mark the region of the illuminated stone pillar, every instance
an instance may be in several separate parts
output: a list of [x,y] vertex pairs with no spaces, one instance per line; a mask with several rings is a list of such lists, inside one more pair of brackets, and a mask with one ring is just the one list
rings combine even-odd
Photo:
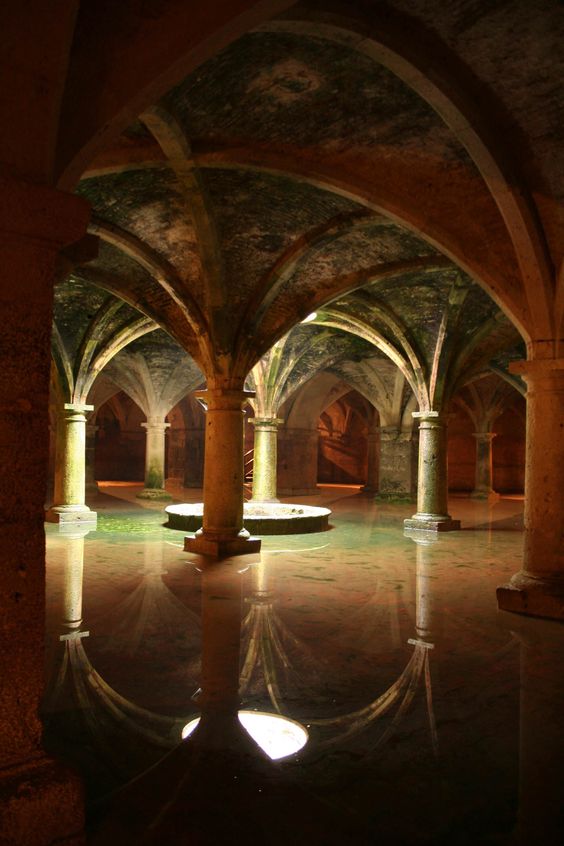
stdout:
[[446,415],[436,411],[413,412],[413,417],[419,420],[419,451],[417,501],[417,513],[404,521],[405,528],[441,532],[456,530],[460,528],[460,521],[452,519],[448,513],[447,445],[447,430]]
[[475,484],[474,489],[471,494],[472,498],[477,499],[490,500],[499,498],[499,495],[492,488],[493,470],[492,443],[497,434],[489,432],[478,432],[473,434],[476,441],[476,455]]
[[497,588],[498,606],[505,610],[536,616],[564,619],[564,359],[514,362],[511,367],[512,371],[521,375],[527,384],[527,413],[525,491],[525,535],[523,568],[511,580],[511,584]]
[[399,430],[395,427],[382,427],[380,431],[380,444],[379,475],[377,500],[395,502],[412,502],[414,497],[414,450],[412,433]]
[[165,441],[166,431],[170,425],[162,417],[148,417],[146,422],[140,424],[146,429],[145,472],[144,488],[136,497],[147,499],[168,500],[172,498],[166,491],[164,486],[165,480]]
[[85,465],[86,443],[86,412],[93,411],[93,406],[77,403],[65,403],[64,412],[59,419],[62,430],[62,461],[55,474],[55,488],[54,503],[46,514],[45,519],[50,522],[59,523],[82,522],[95,522],[97,516],[85,503]]
[[224,556],[248,553],[260,549],[260,539],[250,538],[249,533],[243,529],[243,428],[244,422],[243,405],[253,394],[244,390],[216,388],[198,392],[207,404],[205,432],[204,500],[203,526],[194,536],[185,539],[185,550],[211,556]]
[[249,419],[254,426],[253,482],[252,487],[252,500],[260,502],[278,502],[277,496],[277,440],[278,428],[283,421],[278,418],[254,418]]
[[0,544],[3,552],[0,573],[0,731],[0,840],[8,844],[31,844],[43,846],[57,842],[74,846],[82,843],[83,815],[82,791],[77,777],[43,752],[38,708],[44,685],[45,595],[45,561],[44,508],[48,462],[48,415],[53,289],[57,259],[60,249],[85,234],[88,217],[88,205],[77,196],[2,176],[0,182],[0,316],[2,323],[2,365],[0,369]]
[[87,422],[85,432],[86,436],[85,457],[85,489],[86,495],[96,495],[98,492],[97,482],[95,478],[95,461],[96,439],[96,434],[99,428],[97,425]]

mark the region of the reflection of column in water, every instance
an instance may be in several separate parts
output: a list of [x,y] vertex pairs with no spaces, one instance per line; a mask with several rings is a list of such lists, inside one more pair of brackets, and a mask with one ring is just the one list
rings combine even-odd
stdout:
[[429,648],[433,648],[432,635],[434,612],[434,596],[432,580],[432,570],[438,537],[426,532],[411,533],[409,538],[416,543],[416,575],[415,579],[416,597],[416,632],[417,638],[409,641],[411,643],[423,643]]
[[544,846],[555,846],[564,843],[564,783],[562,773],[564,758],[564,732],[562,721],[564,710],[564,675],[562,669],[562,657],[564,653],[564,632],[559,625],[530,620],[523,620],[518,624],[521,637],[520,671],[521,675],[520,710],[520,773],[518,827],[518,842],[522,844],[538,844]]
[[168,587],[163,578],[167,573],[164,564],[164,546],[161,542],[147,541],[143,544],[143,568],[139,571],[141,578],[135,588],[120,601],[104,618],[104,632],[110,634],[105,647],[106,651],[118,651],[122,655],[134,656],[140,652],[150,653],[152,663],[155,651],[170,648],[171,643],[180,644],[192,653],[199,652],[199,642],[200,622],[199,617],[180,601]]
[[198,704],[202,713],[202,720],[206,715],[217,714],[231,715],[236,721],[239,703],[239,670],[242,593],[242,582],[241,575],[233,564],[227,562],[205,567],[202,573],[202,663],[201,692],[198,698]]
[[[117,783],[126,781],[144,767],[154,763],[156,756],[177,743],[184,720],[152,713],[128,700],[111,687],[96,671],[86,654],[84,640],[90,633],[81,629],[84,561],[84,539],[90,527],[74,526],[63,534],[65,554],[63,576],[62,615],[62,629],[55,667],[45,697],[43,707],[44,724],[56,744],[64,744],[78,768],[87,771],[94,761],[95,768],[101,764]],[[150,566],[161,571],[158,561]]]
[[267,550],[263,550],[261,554],[260,558],[252,568],[252,579],[253,593],[252,602],[268,601],[272,602],[273,596],[273,592],[269,588],[269,554]]
[[[69,630],[74,631],[80,629],[82,618],[83,574],[84,558],[84,539],[93,525],[86,527],[80,526],[72,526],[72,531],[64,531],[64,551],[65,555],[63,572],[62,623],[65,632]],[[68,639],[70,635],[65,633],[60,639]],[[80,632],[81,636],[86,637],[88,633]]]
[[424,678],[430,732],[434,752],[438,755],[438,737],[432,697],[432,684],[429,660],[429,651],[434,649],[433,635],[434,621],[434,597],[432,569],[436,552],[436,545],[439,541],[439,537],[429,532],[421,531],[416,533],[412,531],[408,535],[416,544],[416,620],[415,624],[416,637],[408,640],[417,650],[424,650],[422,671]]
[[272,587],[272,574],[277,568],[271,567],[272,553],[262,549],[260,559],[252,568],[252,594],[246,599],[249,609],[242,626],[242,663],[240,677],[240,692],[243,697],[262,699],[266,693],[277,714],[289,716],[296,705],[309,700],[320,669],[320,659],[313,656],[309,647],[295,635],[280,616],[275,605],[275,593]]
[[82,613],[84,555],[84,538],[92,528],[92,524],[85,526],[76,523],[60,534],[64,552],[62,582],[61,632],[58,639],[64,646],[60,647],[63,651],[56,660],[56,668],[47,689],[43,708],[48,711],[62,704],[68,707],[67,697],[70,692],[64,689],[71,675],[69,665],[73,666],[80,661],[83,654],[82,639],[88,637],[89,631],[81,631]]

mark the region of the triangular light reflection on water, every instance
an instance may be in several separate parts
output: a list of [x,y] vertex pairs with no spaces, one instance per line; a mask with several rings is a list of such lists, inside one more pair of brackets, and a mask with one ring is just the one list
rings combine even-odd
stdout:
[[[296,753],[305,746],[309,737],[305,728],[295,721],[278,715],[255,711],[239,711],[238,716],[241,723],[247,732],[266,754],[274,761]],[[195,729],[199,722],[199,717],[188,723],[182,730],[182,739],[186,739]]]

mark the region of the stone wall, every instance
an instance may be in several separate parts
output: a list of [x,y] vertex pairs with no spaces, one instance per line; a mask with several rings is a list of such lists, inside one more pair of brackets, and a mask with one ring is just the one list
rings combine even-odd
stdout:
[[516,408],[521,408],[522,414],[515,409],[509,409],[500,416],[494,426],[497,436],[493,442],[493,488],[500,493],[522,493],[524,489],[525,465],[525,400],[521,400]]
[[318,439],[318,431],[310,429],[288,428],[281,426],[278,433],[278,492],[279,496],[310,495],[317,493]]

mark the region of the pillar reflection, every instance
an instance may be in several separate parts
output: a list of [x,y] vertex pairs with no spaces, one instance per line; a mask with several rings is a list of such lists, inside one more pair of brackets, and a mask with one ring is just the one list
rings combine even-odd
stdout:
[[94,667],[87,653],[85,644],[91,633],[84,623],[82,611],[85,539],[89,533],[89,527],[76,524],[57,536],[62,547],[62,583],[61,614],[55,643],[51,645],[52,657],[47,687],[42,708],[46,747],[55,754],[62,753],[84,772],[95,774],[96,790],[100,795],[111,790],[156,761],[178,740],[184,720],[157,714],[136,704],[122,695],[109,684]]

